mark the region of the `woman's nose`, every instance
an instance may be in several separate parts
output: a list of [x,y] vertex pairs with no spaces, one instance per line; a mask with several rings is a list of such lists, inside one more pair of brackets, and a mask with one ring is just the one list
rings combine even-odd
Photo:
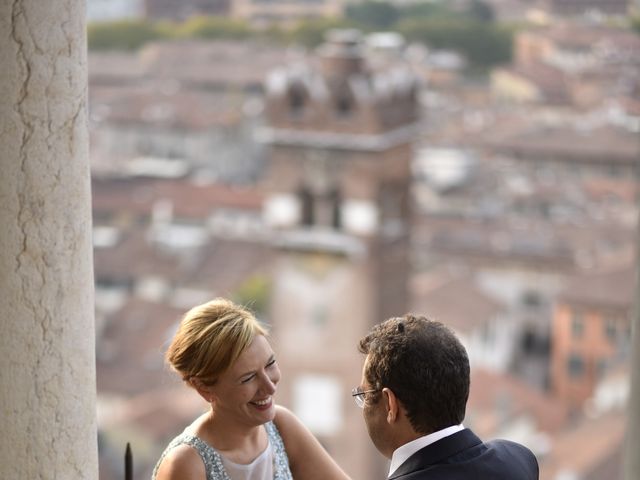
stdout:
[[276,391],[276,385],[278,384],[278,380],[280,380],[280,375],[270,375],[265,372],[263,379],[263,383],[265,391],[270,395],[274,394]]
[[266,393],[270,395],[276,392],[276,386],[278,379],[279,378],[272,378],[270,375],[266,374],[263,377],[263,387]]

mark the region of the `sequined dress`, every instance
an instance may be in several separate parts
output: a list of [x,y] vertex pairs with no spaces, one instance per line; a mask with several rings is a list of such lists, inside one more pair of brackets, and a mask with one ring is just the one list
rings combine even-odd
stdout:
[[[212,447],[198,437],[186,432],[184,432],[172,440],[162,454],[155,467],[152,476],[152,480],[156,480],[157,471],[167,453],[178,445],[187,444],[196,450],[200,456],[205,466],[206,480],[232,480],[224,467],[221,455]],[[289,465],[288,459],[282,439],[276,427],[273,422],[269,422],[264,425],[273,451],[273,480],[293,480]]]

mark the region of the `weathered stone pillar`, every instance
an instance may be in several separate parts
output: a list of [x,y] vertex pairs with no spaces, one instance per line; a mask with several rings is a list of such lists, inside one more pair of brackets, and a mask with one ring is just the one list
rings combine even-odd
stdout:
[[[640,194],[637,195],[637,202],[639,212],[636,236],[636,283],[633,314],[632,319],[632,347],[630,377],[631,384],[628,408],[628,418],[624,462],[624,480],[637,480],[640,476],[640,455],[638,455],[638,449],[640,445]],[[640,168],[636,169],[636,180],[640,185]]]
[[84,0],[0,0],[0,479],[98,479],[93,308],[93,278],[91,236],[90,180],[86,118],[87,65]]

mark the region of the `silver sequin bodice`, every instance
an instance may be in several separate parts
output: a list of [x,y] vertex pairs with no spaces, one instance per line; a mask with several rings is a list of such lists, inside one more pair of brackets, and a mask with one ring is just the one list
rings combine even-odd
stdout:
[[[179,445],[185,444],[190,446],[196,450],[200,456],[205,466],[206,480],[232,480],[227,473],[223,465],[221,456],[215,449],[198,437],[184,432],[172,440],[162,454],[155,467],[152,476],[152,480],[155,480],[159,466],[169,451]],[[288,459],[282,439],[276,427],[272,422],[267,422],[265,426],[268,436],[269,441],[273,450],[273,464],[274,480],[293,480],[289,465]]]

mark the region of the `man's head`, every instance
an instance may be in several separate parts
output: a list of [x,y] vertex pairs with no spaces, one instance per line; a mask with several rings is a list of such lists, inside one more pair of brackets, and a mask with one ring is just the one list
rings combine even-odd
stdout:
[[[359,343],[359,350],[367,355],[363,371],[362,390],[375,390],[365,395],[364,415],[372,440],[383,454],[390,455],[389,450],[398,446],[385,444],[387,442],[403,444],[410,437],[416,438],[462,422],[464,418],[470,383],[470,368],[466,351],[454,334],[443,324],[410,314],[403,317],[393,318],[375,326]],[[404,438],[395,440],[384,440],[393,434]]]

